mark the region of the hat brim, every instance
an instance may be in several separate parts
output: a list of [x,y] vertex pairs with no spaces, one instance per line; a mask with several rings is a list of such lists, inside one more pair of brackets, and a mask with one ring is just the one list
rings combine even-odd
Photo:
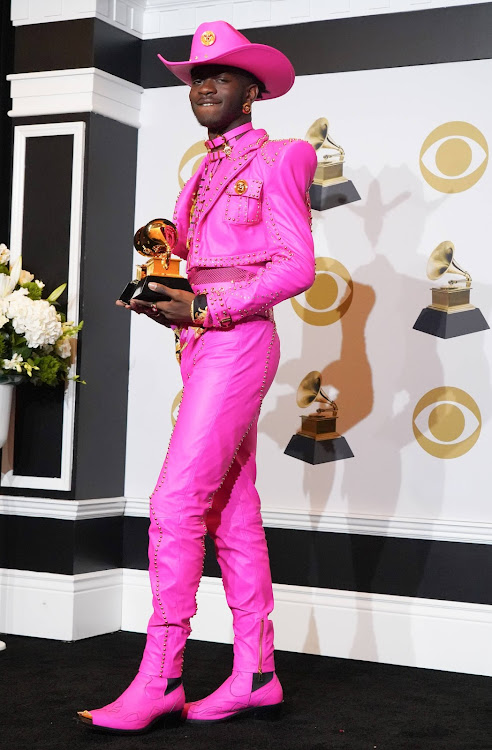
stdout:
[[171,72],[187,85],[192,86],[191,70],[198,66],[213,64],[222,64],[243,69],[251,73],[266,86],[267,92],[262,94],[262,99],[272,99],[283,95],[289,91],[295,81],[295,72],[293,66],[285,55],[275,48],[264,45],[250,43],[214,57],[211,53],[207,59],[198,59],[194,61],[172,62],[165,59],[162,55],[158,54],[158,58]]

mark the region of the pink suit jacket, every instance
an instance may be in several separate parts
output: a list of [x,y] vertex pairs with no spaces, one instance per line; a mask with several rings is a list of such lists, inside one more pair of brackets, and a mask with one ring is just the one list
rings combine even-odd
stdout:
[[315,265],[308,191],[317,165],[316,152],[306,141],[288,139],[271,142],[265,130],[250,130],[235,143],[230,158],[224,158],[211,181],[205,202],[196,223],[192,244],[187,250],[186,241],[193,203],[204,168],[204,163],[186,184],[178,197],[174,217],[179,239],[174,252],[187,261],[187,273],[192,276],[193,269],[242,266],[254,272],[255,276],[246,282],[217,284],[207,291],[208,311],[204,327],[227,327],[254,315],[263,315],[276,304],[309,288],[314,281]]

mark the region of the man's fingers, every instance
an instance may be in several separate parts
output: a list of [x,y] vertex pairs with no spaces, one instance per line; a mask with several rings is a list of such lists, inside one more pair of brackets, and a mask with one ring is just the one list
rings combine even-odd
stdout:
[[168,296],[174,300],[178,300],[181,294],[181,290],[177,289],[173,289],[165,285],[159,284],[155,282],[152,282],[148,284],[150,290],[157,293],[164,294]]

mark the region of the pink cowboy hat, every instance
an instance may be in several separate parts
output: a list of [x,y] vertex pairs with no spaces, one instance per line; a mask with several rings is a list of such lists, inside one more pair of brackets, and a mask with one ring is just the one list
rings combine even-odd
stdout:
[[158,54],[159,58],[169,70],[187,85],[191,85],[191,71],[195,66],[205,64],[221,64],[241,68],[253,74],[266,86],[267,92],[263,93],[262,99],[271,99],[283,95],[292,87],[295,77],[293,66],[285,55],[275,48],[265,45],[252,43],[242,34],[224,20],[201,24],[196,31],[193,37],[189,61],[177,62],[170,62]]

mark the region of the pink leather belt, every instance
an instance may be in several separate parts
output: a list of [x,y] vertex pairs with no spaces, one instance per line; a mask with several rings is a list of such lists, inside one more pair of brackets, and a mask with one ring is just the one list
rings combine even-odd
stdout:
[[219,267],[217,268],[203,268],[191,269],[188,275],[188,280],[192,286],[211,286],[219,283],[223,284],[248,281],[254,278],[255,274],[243,268],[231,267],[229,268]]

